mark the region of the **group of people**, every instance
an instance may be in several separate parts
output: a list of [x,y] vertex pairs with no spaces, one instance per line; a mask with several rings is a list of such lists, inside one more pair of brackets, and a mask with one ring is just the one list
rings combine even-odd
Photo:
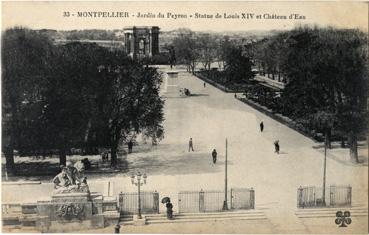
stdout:
[[[275,153],[279,154],[280,149],[279,140],[278,140],[274,141],[274,143]],[[260,123],[260,132],[263,132],[264,128],[264,124],[262,120]]]
[[[274,143],[275,153],[279,154],[280,150],[279,140],[275,140]],[[193,151],[194,151],[192,136],[191,138],[190,136],[188,148],[188,152]],[[217,152],[214,148],[211,154],[213,161],[214,164],[216,164],[217,158]],[[264,124],[262,120],[260,123],[260,132],[263,132],[264,130]]]
[[191,93],[189,89],[185,88],[181,88],[180,90],[179,88],[180,95],[183,96],[191,96]]
[[73,165],[69,160],[66,164],[66,166],[62,165],[60,166],[61,172],[57,175],[54,177],[53,181],[54,185],[55,193],[62,193],[76,191],[82,191],[87,192],[88,190],[87,183],[87,179],[84,175],[85,164],[84,164],[83,160],[82,160]]
[[[194,151],[193,142],[192,137],[190,137],[189,142],[188,148],[188,152],[193,151]],[[215,165],[217,158],[217,153],[216,149],[213,149],[212,154],[211,154],[212,156],[213,162]]]

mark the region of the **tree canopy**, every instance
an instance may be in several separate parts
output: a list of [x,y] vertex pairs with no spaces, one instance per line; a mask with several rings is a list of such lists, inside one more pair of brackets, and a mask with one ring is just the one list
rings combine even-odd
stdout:
[[155,68],[149,68],[127,57],[122,51],[110,51],[95,44],[75,42],[60,46],[56,46],[43,34],[23,28],[14,28],[3,32],[2,54],[3,72],[2,80],[3,110],[3,139],[2,143],[9,170],[14,169],[13,153],[16,149],[20,154],[29,155],[36,153],[55,151],[59,153],[61,164],[65,164],[67,153],[73,148],[82,148],[86,153],[98,147],[107,147],[112,149],[112,165],[116,164],[116,153],[118,145],[129,134],[143,132],[153,138],[160,138],[164,135],[161,124],[163,120],[163,101],[159,95],[159,86],[162,78]]

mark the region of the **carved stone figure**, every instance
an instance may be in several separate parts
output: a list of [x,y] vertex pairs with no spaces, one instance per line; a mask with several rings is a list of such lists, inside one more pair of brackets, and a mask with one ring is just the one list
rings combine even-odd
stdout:
[[56,215],[64,219],[70,220],[75,218],[80,219],[82,219],[83,213],[83,206],[81,205],[70,203],[69,204],[65,204],[59,207],[57,211],[56,210]]
[[73,183],[70,180],[70,179],[67,174],[67,169],[65,166],[60,173],[54,177],[53,181],[54,185],[54,189],[56,189],[70,186]]
[[83,171],[84,173],[84,168],[83,163],[76,163],[74,167],[71,162],[67,162],[67,167],[62,168],[62,172],[55,176],[53,180],[54,186],[54,194],[73,193],[89,193],[89,188],[87,182],[87,178],[84,176]]

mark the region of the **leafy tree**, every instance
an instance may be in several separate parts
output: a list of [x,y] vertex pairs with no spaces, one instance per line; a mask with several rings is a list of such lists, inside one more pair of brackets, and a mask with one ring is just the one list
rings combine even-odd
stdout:
[[358,162],[357,149],[357,138],[365,132],[367,111],[366,106],[368,84],[367,63],[367,38],[362,32],[355,30],[346,30],[310,28],[300,28],[291,32],[287,40],[288,44],[287,59],[283,67],[290,81],[287,85],[283,95],[287,112],[292,112],[293,117],[298,118],[306,116],[311,117],[313,122],[320,123],[320,128],[325,133],[327,143],[329,143],[330,133],[332,129],[347,136],[349,140],[350,152],[351,161]]
[[14,169],[13,151],[16,150],[23,155],[43,153],[58,150],[61,164],[65,164],[67,154],[73,148],[84,148],[86,152],[98,147],[112,147],[112,165],[116,164],[116,153],[120,141],[130,134],[143,132],[155,139],[163,138],[163,129],[161,124],[163,120],[163,102],[159,95],[159,87],[161,80],[159,73],[153,68],[146,67],[130,59],[122,52],[112,52],[95,44],[74,42],[61,46],[53,46],[44,33],[21,28],[15,28],[3,32],[2,56],[3,66],[3,134],[2,146],[7,160],[7,166],[10,171]]
[[222,40],[221,39],[220,44],[217,48],[217,55],[219,66],[220,67],[224,68],[225,66],[228,55],[233,46],[232,42],[230,40],[229,36],[224,36]]
[[[2,125],[3,129],[2,134],[3,138],[2,147],[6,159],[7,169],[10,173],[14,173],[14,150],[24,146],[29,146],[33,139],[24,138],[25,134],[36,128],[38,121],[38,113],[33,110],[40,110],[40,93],[45,82],[44,77],[48,72],[50,68],[50,56],[52,53],[52,46],[50,40],[43,35],[25,28],[15,27],[4,31],[2,35]],[[23,116],[30,117],[24,120]]]
[[175,49],[175,53],[177,56],[178,60],[186,65],[187,65],[187,70],[190,72],[194,73],[196,66],[199,61],[201,55],[200,52],[199,48],[199,44],[194,33],[189,30],[181,29],[180,28],[178,37],[176,37],[173,41],[173,45]]
[[59,149],[60,163],[64,165],[66,160],[66,154],[71,147],[81,147],[87,139],[93,116],[92,109],[93,101],[97,87],[98,73],[98,68],[103,58],[101,54],[106,55],[103,49],[94,44],[71,43],[57,48],[57,54],[54,59],[53,73],[48,78],[47,88],[43,95],[47,105],[42,115],[47,123],[48,130],[44,132],[49,134],[52,141],[49,147],[55,148]]
[[217,47],[216,38],[212,36],[209,34],[202,34],[197,37],[198,44],[200,51],[200,56],[201,62],[202,62],[205,69],[210,70],[211,63],[214,62],[216,55],[217,51]]
[[155,68],[145,67],[141,65],[133,63],[127,63],[110,68],[104,68],[102,72],[109,78],[112,82],[106,95],[106,102],[104,112],[105,120],[108,124],[108,133],[110,137],[110,141],[112,166],[115,166],[117,162],[117,150],[120,142],[126,140],[130,134],[143,132],[148,133],[152,138],[160,137],[156,134],[162,134],[163,130],[161,124],[163,120],[163,102],[159,95],[159,86],[161,82],[160,75]]
[[228,52],[226,56],[226,63],[224,71],[227,78],[227,82],[230,83],[246,83],[255,76],[251,69],[252,63],[248,57],[244,56],[242,52],[242,48],[232,47]]

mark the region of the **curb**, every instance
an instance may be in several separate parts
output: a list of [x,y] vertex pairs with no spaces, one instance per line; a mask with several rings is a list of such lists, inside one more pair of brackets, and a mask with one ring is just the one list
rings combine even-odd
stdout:
[[11,182],[4,182],[4,181],[0,184],[5,185],[32,185],[41,184],[41,181],[25,181],[13,182],[15,181]]

